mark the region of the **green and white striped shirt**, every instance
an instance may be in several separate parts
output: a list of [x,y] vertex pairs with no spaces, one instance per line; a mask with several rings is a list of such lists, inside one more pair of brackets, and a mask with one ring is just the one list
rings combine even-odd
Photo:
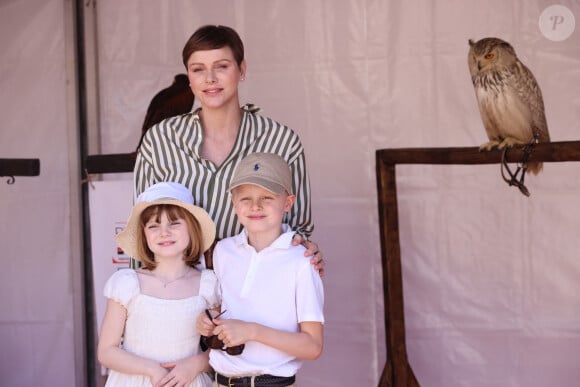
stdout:
[[195,204],[205,209],[215,222],[219,239],[236,235],[241,231],[242,227],[235,214],[227,188],[236,166],[247,154],[257,152],[276,153],[287,161],[293,174],[292,190],[297,197],[290,213],[286,214],[284,220],[292,229],[306,237],[310,237],[314,227],[311,220],[310,189],[309,179],[306,170],[304,149],[297,134],[293,130],[270,119],[255,113],[259,110],[252,105],[244,105],[241,124],[233,149],[222,165],[218,166],[200,156],[204,133],[199,116],[199,109],[193,112],[169,118],[155,125],[148,130],[138,151],[134,172],[135,198],[153,183],[169,181],[181,183],[191,189]]

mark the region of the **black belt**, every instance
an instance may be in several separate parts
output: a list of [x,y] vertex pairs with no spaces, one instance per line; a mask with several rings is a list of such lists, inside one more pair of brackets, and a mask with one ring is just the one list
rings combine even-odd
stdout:
[[234,377],[229,377],[216,373],[216,381],[221,385],[232,387],[252,387],[252,377],[254,381],[253,387],[284,387],[289,386],[295,383],[295,376],[287,377],[283,377],[266,374],[256,376]]

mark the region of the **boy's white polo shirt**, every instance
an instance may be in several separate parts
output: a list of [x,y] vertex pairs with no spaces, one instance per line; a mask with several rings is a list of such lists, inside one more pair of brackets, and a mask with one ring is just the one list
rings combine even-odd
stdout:
[[[219,318],[226,319],[233,318],[245,321],[250,321],[274,328],[291,332],[299,332],[299,322],[312,321],[324,323],[323,310],[324,297],[322,281],[319,274],[310,263],[310,259],[304,256],[305,247],[292,245],[293,232],[284,224],[285,232],[268,247],[259,252],[247,243],[247,235],[245,230],[235,236],[219,241],[214,251],[214,269],[219,280],[222,294],[222,310],[228,311]],[[273,348],[257,342],[251,341],[246,343],[243,353],[237,356],[232,356],[221,350],[210,350],[210,364],[218,372],[226,376],[268,374],[279,376],[294,376],[301,365],[302,361]]]

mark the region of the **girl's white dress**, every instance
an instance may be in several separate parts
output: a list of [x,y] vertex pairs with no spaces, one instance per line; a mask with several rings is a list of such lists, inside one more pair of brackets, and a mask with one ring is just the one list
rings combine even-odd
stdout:
[[[212,307],[219,303],[219,290],[216,276],[212,270],[203,270],[201,274],[199,295],[183,299],[171,300],[155,298],[141,293],[137,273],[132,269],[121,269],[110,277],[105,285],[104,292],[105,296],[118,302],[127,309],[127,318],[121,347],[128,352],[161,362],[172,362],[201,352],[199,345],[200,335],[196,332],[195,323],[196,319],[205,308]],[[151,386],[149,377],[141,375],[129,375],[110,370],[106,386],[121,386],[132,387]],[[202,372],[188,387],[207,387],[212,385],[212,380],[208,374]]]

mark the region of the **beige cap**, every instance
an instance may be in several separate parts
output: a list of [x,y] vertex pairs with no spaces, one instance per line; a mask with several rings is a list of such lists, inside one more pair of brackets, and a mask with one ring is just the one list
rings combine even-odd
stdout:
[[287,163],[283,158],[276,154],[268,153],[251,153],[244,158],[237,166],[229,186],[230,191],[236,187],[245,184],[251,184],[259,186],[275,194],[281,194],[285,191],[292,195],[292,173]]
[[137,260],[140,260],[137,254],[137,239],[139,232],[139,221],[141,213],[147,208],[154,205],[167,204],[175,205],[183,208],[190,212],[198,222],[202,233],[201,250],[205,251],[210,248],[215,238],[216,230],[215,225],[208,213],[200,207],[193,205],[193,196],[190,190],[181,184],[172,182],[160,182],[149,187],[139,195],[132,209],[126,226],[123,231],[117,234],[116,239],[118,244],[128,256],[132,257]]

